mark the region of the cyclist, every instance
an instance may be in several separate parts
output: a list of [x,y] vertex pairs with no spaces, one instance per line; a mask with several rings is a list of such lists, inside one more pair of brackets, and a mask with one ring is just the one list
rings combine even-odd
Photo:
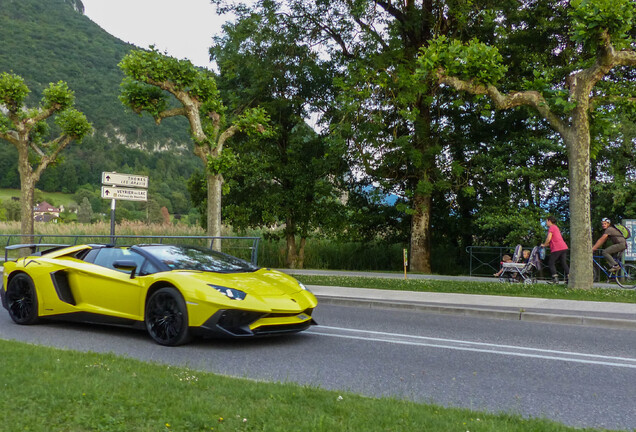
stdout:
[[610,266],[610,271],[614,272],[620,269],[620,267],[612,255],[621,252],[627,248],[627,243],[625,238],[621,232],[612,224],[610,219],[604,217],[601,222],[604,231],[602,236],[597,241],[592,248],[592,252],[598,249],[605,243],[608,238],[612,241],[612,245],[603,250],[603,255]]

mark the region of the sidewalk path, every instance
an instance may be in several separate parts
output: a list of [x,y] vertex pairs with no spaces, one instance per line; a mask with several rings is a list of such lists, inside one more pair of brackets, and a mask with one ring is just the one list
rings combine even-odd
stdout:
[[[636,330],[636,304],[630,303],[601,302],[501,296],[400,291],[311,285],[308,287],[322,303],[329,304],[354,305],[364,307],[386,307],[442,313],[448,313],[517,320],[586,325]],[[352,272],[312,270],[296,270],[282,269],[289,274],[383,277],[402,278],[401,274]],[[469,280],[493,280],[482,278],[424,275],[408,275],[409,279],[437,279],[462,281]]]

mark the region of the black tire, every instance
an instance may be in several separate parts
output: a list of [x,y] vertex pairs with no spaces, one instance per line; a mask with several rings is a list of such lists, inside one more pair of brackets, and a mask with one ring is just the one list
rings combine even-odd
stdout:
[[147,301],[145,315],[145,322],[147,330],[150,335],[158,344],[168,346],[175,346],[183,344],[190,340],[190,332],[188,324],[188,316],[185,302],[178,290],[172,287],[164,287],[153,293]]
[[618,286],[625,288],[632,289],[636,288],[636,266],[629,264],[625,264],[624,269],[618,270],[616,279]]
[[32,278],[24,273],[20,273],[11,278],[8,284],[5,296],[7,308],[10,316],[15,323],[23,325],[35,324],[38,320],[38,302],[35,287]]

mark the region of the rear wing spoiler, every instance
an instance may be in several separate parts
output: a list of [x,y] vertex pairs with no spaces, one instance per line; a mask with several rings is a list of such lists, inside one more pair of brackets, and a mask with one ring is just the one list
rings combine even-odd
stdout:
[[[10,245],[5,247],[5,254],[4,261],[7,262],[8,260],[8,254],[10,250],[13,250],[29,248],[31,251],[31,256],[36,254],[40,255],[46,252],[51,252],[63,248],[67,247],[70,245],[62,244],[36,243],[28,243],[26,244],[20,244]],[[47,248],[49,249],[37,251],[39,248]]]

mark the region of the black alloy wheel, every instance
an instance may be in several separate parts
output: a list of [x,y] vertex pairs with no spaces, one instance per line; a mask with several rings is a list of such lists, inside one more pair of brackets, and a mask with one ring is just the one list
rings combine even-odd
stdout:
[[24,273],[19,273],[12,278],[9,283],[5,295],[7,307],[11,318],[15,323],[23,325],[35,324],[38,320],[38,302],[35,287],[31,277]]
[[187,342],[190,338],[187,310],[185,302],[178,290],[172,287],[166,287],[160,289],[151,295],[146,306],[145,321],[146,327],[151,337],[159,344],[169,346],[176,346]]

